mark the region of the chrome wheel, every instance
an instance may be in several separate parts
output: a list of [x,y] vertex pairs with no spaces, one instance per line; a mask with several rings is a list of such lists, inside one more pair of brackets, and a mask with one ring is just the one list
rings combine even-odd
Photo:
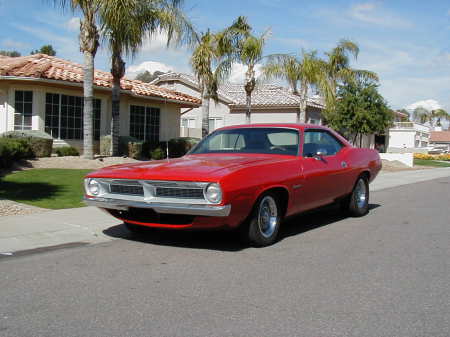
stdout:
[[358,208],[361,209],[365,207],[367,200],[367,188],[366,184],[363,179],[359,179],[357,185],[355,189],[355,200]]
[[277,204],[273,197],[267,194],[261,201],[259,207],[257,219],[259,230],[260,228],[261,235],[267,238],[271,237],[275,231],[277,227],[279,221]]

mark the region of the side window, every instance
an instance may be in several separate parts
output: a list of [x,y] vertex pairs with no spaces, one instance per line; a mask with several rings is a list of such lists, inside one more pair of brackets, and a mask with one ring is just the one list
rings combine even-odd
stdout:
[[304,134],[303,157],[312,157],[319,152],[326,156],[333,155],[340,151],[343,146],[341,142],[336,138],[328,132],[324,130],[306,130]]

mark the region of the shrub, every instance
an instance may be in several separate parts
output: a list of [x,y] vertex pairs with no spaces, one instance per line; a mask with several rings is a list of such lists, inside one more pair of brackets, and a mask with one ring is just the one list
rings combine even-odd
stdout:
[[0,168],[7,168],[11,167],[14,162],[21,159],[25,159],[32,158],[33,154],[29,142],[25,139],[3,138],[0,138]]
[[100,155],[109,156],[111,153],[111,143],[112,139],[111,135],[107,135],[105,136],[101,136],[100,139]]
[[174,158],[181,157],[185,155],[190,149],[200,141],[200,139],[187,137],[179,137],[181,138],[176,138],[169,140],[169,157]]
[[78,156],[80,155],[78,150],[74,147],[70,146],[63,146],[65,147],[60,147],[55,149],[56,154],[60,157],[67,156]]
[[129,150],[128,145],[130,143],[138,143],[141,141],[131,136],[120,136],[119,139],[119,152],[121,155],[130,156],[128,150]]
[[167,158],[166,157],[166,151],[164,151],[161,147],[157,147],[157,148],[153,150],[150,154],[151,154],[151,159],[155,160],[159,160]]
[[52,149],[53,145],[53,138],[46,133],[38,130],[27,130],[25,131],[11,131],[3,133],[2,136],[7,138],[16,139],[22,139],[26,140],[29,144],[34,157],[47,157],[51,156]]
[[143,150],[142,152],[143,147],[143,143],[141,142],[129,142],[128,145],[128,157],[135,159],[141,159],[143,156]]

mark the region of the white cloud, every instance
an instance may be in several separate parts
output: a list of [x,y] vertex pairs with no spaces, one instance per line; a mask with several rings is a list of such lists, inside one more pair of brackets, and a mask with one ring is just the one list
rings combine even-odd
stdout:
[[412,26],[412,23],[404,19],[394,15],[386,11],[380,7],[378,2],[366,2],[353,5],[348,12],[349,17],[363,22],[382,26],[391,27],[408,28]]
[[142,45],[141,52],[145,53],[146,52],[156,52],[164,50],[165,52],[168,48],[172,52],[184,52],[186,48],[184,47],[175,47],[172,40],[171,44],[167,47],[168,33],[163,31],[164,32],[159,32],[155,34],[150,37],[146,37]]
[[408,110],[413,110],[419,107],[425,108],[425,109],[429,110],[429,111],[438,109],[442,109],[441,103],[440,105],[439,102],[433,99],[426,99],[428,100],[424,100],[418,101],[409,105],[404,108]]
[[165,72],[174,71],[174,67],[169,66],[163,63],[151,61],[147,61],[141,63],[137,65],[132,65],[127,68],[126,72],[126,76],[130,78],[135,78],[138,74],[143,72],[148,71],[152,73],[156,71],[160,71]]
[[[228,79],[229,82],[234,83],[243,83],[245,78],[245,74],[248,68],[244,65],[239,63],[235,63],[232,67],[230,75]],[[262,65],[260,64],[255,65],[256,78],[259,78],[262,72],[261,71]]]
[[80,30],[80,18],[76,17],[73,17],[65,23],[65,27],[70,31],[73,32],[79,32]]

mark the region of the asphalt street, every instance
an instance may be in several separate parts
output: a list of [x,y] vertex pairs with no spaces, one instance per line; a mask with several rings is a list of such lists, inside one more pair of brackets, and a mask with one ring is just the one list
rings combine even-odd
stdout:
[[449,337],[450,328],[450,177],[372,192],[370,214],[361,218],[343,218],[334,207],[290,219],[283,228],[280,243],[261,249],[249,248],[237,242],[234,233],[214,232],[176,233],[172,232],[152,233],[140,238],[130,234],[120,225],[106,229],[105,234],[120,239],[104,243],[65,247],[53,250],[43,249],[0,258],[0,337],[55,336],[218,336],[356,336],[360,337],[405,336]]

